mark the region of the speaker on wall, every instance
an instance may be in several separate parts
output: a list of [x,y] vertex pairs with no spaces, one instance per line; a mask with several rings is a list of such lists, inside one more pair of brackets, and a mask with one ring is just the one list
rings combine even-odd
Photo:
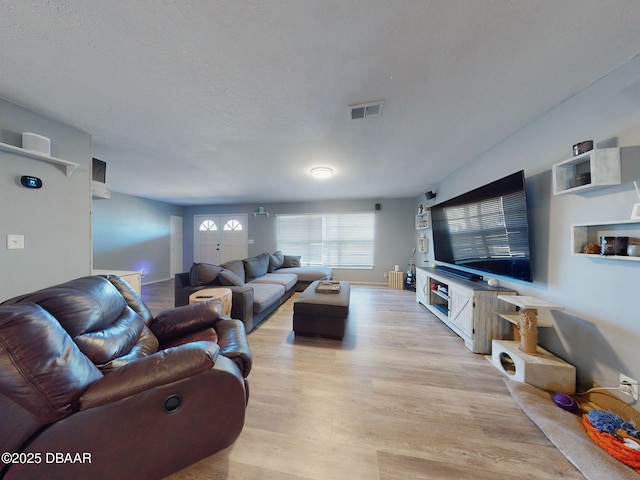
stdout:
[[425,193],[425,196],[426,200],[430,200],[436,197],[436,193],[432,191],[429,191]]
[[375,206],[375,210],[377,211],[381,210],[381,205],[380,203],[376,203]]
[[92,157],[92,180],[97,182],[106,183],[106,162],[100,160]]

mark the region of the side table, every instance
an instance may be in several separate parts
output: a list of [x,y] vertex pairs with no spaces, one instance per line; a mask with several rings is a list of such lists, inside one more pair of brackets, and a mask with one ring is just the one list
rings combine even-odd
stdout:
[[219,287],[221,288],[211,288],[203,289],[193,293],[189,297],[189,304],[192,304],[209,301],[216,300],[221,303],[221,313],[231,317],[232,297],[232,291],[228,288]]

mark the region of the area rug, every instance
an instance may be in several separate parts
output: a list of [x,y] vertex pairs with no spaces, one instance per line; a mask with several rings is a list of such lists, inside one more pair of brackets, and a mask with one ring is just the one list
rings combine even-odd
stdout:
[[505,379],[505,382],[515,401],[521,408],[559,450],[582,474],[587,480],[640,480],[640,475],[608,454],[603,450],[588,437],[578,416],[561,409],[553,401],[550,393],[527,384]]

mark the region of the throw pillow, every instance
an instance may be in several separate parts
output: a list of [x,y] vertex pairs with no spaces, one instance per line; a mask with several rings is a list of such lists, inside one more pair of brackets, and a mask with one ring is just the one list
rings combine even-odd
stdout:
[[216,281],[219,273],[222,269],[221,266],[203,263],[194,263],[190,270],[190,285],[194,287],[199,286],[217,283]]
[[279,251],[277,251],[270,255],[269,256],[269,265],[268,272],[273,272],[278,269],[282,267],[284,260],[284,256],[283,252]]
[[224,268],[219,274],[220,284],[224,286],[244,286],[244,281],[240,277],[233,272]]
[[243,285],[246,280],[243,260],[232,260],[219,265],[223,268],[229,270],[238,276],[241,280]]
[[263,276],[267,273],[269,265],[269,254],[264,253],[257,256],[248,258],[243,260],[245,274],[247,279],[251,279],[256,278]]
[[301,265],[301,261],[300,263],[301,256],[290,256],[284,255],[284,260],[282,268],[296,267],[300,267]]

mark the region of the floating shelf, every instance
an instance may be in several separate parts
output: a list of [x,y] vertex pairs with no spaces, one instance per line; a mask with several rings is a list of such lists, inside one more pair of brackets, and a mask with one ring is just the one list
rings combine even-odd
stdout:
[[110,190],[109,186],[102,182],[92,181],[92,198],[99,199],[110,199]]
[[72,173],[79,165],[79,164],[54,157],[36,151],[28,150],[18,147],[0,142],[0,150],[36,160],[43,161],[61,167],[68,178]]
[[612,185],[617,185],[621,183],[621,173],[620,148],[595,149],[576,156],[554,165],[552,169],[554,195],[569,193],[576,193]]
[[416,230],[425,230],[431,228],[431,213],[429,207],[425,212],[417,214],[416,217],[415,226]]
[[600,246],[600,236],[627,236],[634,239],[633,243],[640,241],[640,219],[609,221],[574,224],[571,226],[572,246],[572,255],[597,259],[621,261],[629,261],[636,262],[640,261],[640,257],[617,255],[586,254],[582,253],[585,245],[588,243],[594,243]]

